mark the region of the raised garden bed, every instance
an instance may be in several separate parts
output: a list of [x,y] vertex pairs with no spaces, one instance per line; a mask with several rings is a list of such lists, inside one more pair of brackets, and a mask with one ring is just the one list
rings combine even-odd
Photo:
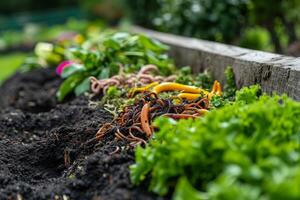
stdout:
[[[219,85],[216,81],[212,90],[200,90],[206,94],[193,100],[201,109],[195,108],[193,103],[186,101],[177,104],[182,110],[177,112],[174,105],[167,100],[149,96],[143,97],[134,103],[129,103],[128,112],[117,112],[117,129],[113,129],[103,132],[101,128],[108,122],[110,127],[115,125],[113,119],[115,113],[103,106],[92,106],[91,102],[98,96],[83,95],[80,89],[76,90],[76,86],[81,89],[82,84],[76,82],[66,89],[61,85],[63,81],[55,72],[55,68],[40,68],[24,74],[17,73],[3,84],[0,89],[0,195],[0,199],[137,199],[171,199],[175,188],[175,180],[182,174],[177,174],[170,179],[166,179],[165,185],[148,190],[151,178],[147,170],[141,169],[135,172],[136,177],[130,177],[129,167],[134,164],[136,157],[138,163],[148,162],[143,150],[139,148],[140,155],[135,155],[135,146],[142,145],[144,140],[151,141],[151,134],[159,133],[158,141],[165,139],[170,144],[172,137],[165,136],[167,130],[177,126],[175,121],[163,128],[167,121],[161,121],[158,127],[162,128],[162,133],[155,127],[145,127],[150,123],[142,121],[147,106],[155,114],[173,118],[197,118],[212,110],[210,117],[211,121],[215,120],[213,116],[214,110],[231,99],[222,101],[216,97],[214,104],[210,102],[215,95],[220,96]],[[195,74],[206,69],[210,70],[213,76],[224,84],[225,80],[224,72],[227,65],[232,65],[236,78],[236,82],[239,87],[260,83],[263,90],[267,92],[276,91],[280,93],[286,92],[295,99],[299,99],[299,72],[298,59],[286,58],[270,61],[271,57],[277,55],[254,52],[255,57],[250,57],[252,51],[213,43],[158,33],[142,29],[135,29],[147,33],[171,46],[170,54],[176,59],[177,65],[191,65]],[[241,93],[238,99],[242,105],[258,100],[256,88],[245,89],[246,93]],[[281,106],[294,105],[299,111],[299,105],[284,98],[276,97],[271,100],[265,100],[269,105],[273,105],[272,111]],[[126,123],[132,117],[140,128],[139,134],[146,133],[137,140],[129,135]],[[118,59],[126,62],[125,57],[106,56],[101,62],[106,64],[99,72],[104,76],[101,72],[114,67],[114,61]],[[155,155],[155,148],[162,148],[163,141],[155,145],[155,138],[146,149],[155,156],[163,158],[159,164],[169,164],[162,154]],[[80,69],[89,65],[89,69],[98,70],[98,65],[92,65],[88,62],[72,63],[70,69]],[[177,198],[197,194],[194,190],[188,187],[184,190],[176,189]],[[194,125],[191,120],[181,121],[182,125],[180,139],[190,142],[184,135],[185,127]],[[181,88],[178,90],[195,91],[200,91],[199,87],[182,86],[173,84],[166,89]],[[92,85],[92,91],[96,93],[103,82],[99,81],[95,78],[94,83],[99,85]],[[63,69],[58,73],[64,77],[71,77],[70,70]],[[179,151],[178,158],[170,152],[170,159],[173,163],[183,155]],[[163,84],[151,91],[157,94],[165,89]],[[160,79],[164,80],[171,77],[141,76],[150,79]],[[196,110],[198,113],[184,113],[186,107],[193,107],[192,111]],[[228,112],[231,107],[222,111],[227,119],[232,119]],[[258,111],[252,110],[255,105],[246,110],[250,116]],[[180,179],[181,188],[187,187],[186,180]],[[81,80],[89,80],[87,75],[83,73],[79,76]],[[288,128],[293,127],[299,128],[293,120]],[[160,181],[156,173],[156,182],[152,180],[155,186]],[[262,107],[263,100],[269,97],[264,97],[257,105]],[[125,140],[121,134],[114,134],[120,130],[124,133]],[[148,170],[157,166],[152,162]],[[105,81],[112,82],[117,82],[106,77]],[[140,115],[140,121],[136,121],[135,115]],[[169,60],[162,56],[161,63]],[[82,95],[75,97],[73,90],[75,94],[79,91]],[[289,119],[293,116],[287,114],[283,116]],[[278,117],[278,113],[272,112],[272,116]],[[176,152],[176,146],[169,145]],[[218,172],[220,168],[216,167],[212,169]],[[279,72],[289,75],[279,76]],[[194,130],[188,129],[190,136]],[[124,68],[132,69],[130,64]],[[190,156],[188,149],[184,154]],[[186,145],[178,143],[184,149]],[[238,108],[238,103],[231,108]],[[238,117],[241,110],[236,110]],[[209,125],[209,120],[202,123]],[[221,124],[228,131],[226,124]],[[132,182],[141,183],[133,186]],[[294,116],[299,115],[296,109]],[[221,123],[216,118],[216,124]],[[220,161],[220,166],[226,165]],[[108,88],[102,87],[103,92]],[[185,191],[192,192],[184,195]],[[262,57],[267,58],[264,63]],[[191,144],[188,148],[195,148]],[[213,145],[206,145],[208,149]],[[159,45],[151,48],[157,49]],[[238,128],[244,128],[245,124]],[[293,159],[297,159],[295,153]],[[157,194],[163,194],[162,198]],[[157,62],[160,67],[165,68]],[[206,100],[210,103],[208,107]],[[155,109],[160,111],[155,113]],[[217,145],[222,143],[213,143]]]

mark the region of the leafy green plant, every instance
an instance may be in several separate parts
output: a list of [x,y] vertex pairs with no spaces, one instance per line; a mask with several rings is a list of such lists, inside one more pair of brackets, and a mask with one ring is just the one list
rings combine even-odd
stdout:
[[156,127],[159,127],[159,131],[155,133],[153,139],[145,148],[139,147],[136,151],[136,163],[131,166],[131,179],[134,184],[138,184],[150,178],[150,190],[161,195],[166,195],[174,189],[173,200],[185,199],[198,200],[202,199],[219,200],[232,200],[249,199],[253,200],[280,199],[300,199],[300,139],[300,125],[299,121],[300,113],[300,103],[294,101],[285,96],[268,96],[264,95],[257,97],[259,86],[249,87],[238,92],[237,101],[222,108],[214,110],[201,119],[197,120],[184,120],[176,121],[164,118],[160,118],[156,123]]
[[89,89],[89,77],[94,76],[100,79],[108,78],[118,73],[121,66],[125,72],[137,72],[144,64],[153,64],[157,66],[162,74],[163,75],[169,74],[173,68],[172,62],[165,53],[168,47],[163,44],[144,35],[136,34],[131,34],[124,32],[114,32],[108,31],[95,38],[88,40],[79,47],[69,49],[67,53],[69,60],[75,60],[77,63],[66,68],[62,73],[62,77],[67,79],[62,84],[57,94],[58,100],[61,101],[68,95],[74,91],[77,96],[81,94]]
[[290,1],[278,0],[274,5],[272,0],[267,0],[263,1],[257,0],[250,0],[248,13],[249,22],[263,27],[267,29],[270,34],[270,37],[274,45],[275,51],[279,53],[283,53],[285,44],[284,43],[285,37],[288,44],[291,44],[299,39],[299,37],[296,32],[296,28],[300,18],[299,11],[300,5],[300,1],[296,0],[288,0]]

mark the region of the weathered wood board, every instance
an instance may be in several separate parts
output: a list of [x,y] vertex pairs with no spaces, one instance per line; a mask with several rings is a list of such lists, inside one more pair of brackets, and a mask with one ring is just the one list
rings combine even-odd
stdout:
[[229,45],[192,38],[185,37],[153,31],[139,27],[134,27],[133,31],[147,34],[170,46],[169,54],[174,58],[177,65],[180,66],[191,66],[195,74],[204,70],[209,70],[215,78],[224,83],[224,71],[227,66],[232,66],[236,77],[236,82],[238,87],[247,86],[255,84],[260,84],[263,91],[269,94],[275,92],[279,94],[285,93],[296,100],[300,101],[300,57],[297,58],[259,51],[247,49]]

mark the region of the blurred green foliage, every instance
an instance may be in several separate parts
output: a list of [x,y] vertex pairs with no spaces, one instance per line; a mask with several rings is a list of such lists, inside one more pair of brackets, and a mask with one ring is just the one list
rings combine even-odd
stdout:
[[283,36],[287,38],[287,45],[291,44],[299,39],[296,30],[298,25],[299,29],[300,21],[300,0],[278,0],[275,2],[271,0],[263,0],[265,1],[257,0],[249,0],[248,13],[249,23],[262,26],[266,28],[269,32],[271,37],[272,42],[274,45],[276,52],[282,53],[284,50],[284,40]]
[[0,72],[1,70],[0,77],[0,84],[7,78],[17,70],[24,60],[26,58],[27,54],[23,53],[13,53],[15,54],[5,55],[1,55],[0,58]]
[[[93,33],[98,31],[105,27],[105,24],[101,21],[90,21],[69,19],[67,23],[48,27],[36,24],[29,24],[25,25],[22,31],[14,31],[10,30],[0,33],[0,83],[19,68],[22,63],[21,71],[28,71],[41,66],[53,65],[57,65],[58,59],[61,59],[64,49],[61,49],[65,46],[73,45],[73,43],[80,43],[88,33]],[[51,51],[56,53],[49,53],[42,48],[36,48],[33,50],[35,44],[40,41],[50,41],[57,44]],[[34,51],[40,55],[40,58],[32,57],[27,57],[29,53],[18,53],[18,51],[30,52]],[[46,43],[46,46],[51,49],[52,43]],[[40,45],[36,46],[40,47]]]
[[[247,8],[246,0],[213,0],[215,1],[207,0],[169,0],[141,1],[135,2],[137,1],[128,0],[130,6],[130,1],[134,9],[132,9],[133,17],[138,17],[137,22],[142,25],[147,25],[151,23],[153,27],[161,31],[170,32],[177,34],[189,36],[200,37],[204,39],[229,42],[233,41],[237,35],[239,35],[240,31],[245,23],[245,18],[243,14]],[[136,12],[137,9],[142,10],[140,9],[147,8],[146,12]],[[151,15],[147,16],[148,12]]]
[[275,2],[271,0],[213,0],[155,0],[151,1],[145,0],[125,0],[128,6],[130,15],[133,21],[139,25],[155,29],[161,31],[216,41],[234,44],[240,44],[244,47],[262,50],[273,51],[280,53],[285,53],[287,48],[293,43],[299,39],[299,34],[296,29],[300,30],[300,0],[288,0],[290,1],[278,0]]
[[261,27],[253,27],[245,29],[241,37],[239,46],[258,50],[264,50],[273,51],[274,49],[274,48],[271,44],[271,40],[269,32],[265,29]]
[[4,51],[11,48],[18,48],[18,46],[27,46],[32,48],[34,44],[40,41],[52,41],[56,40],[61,37],[73,36],[71,34],[81,33],[85,33],[88,28],[92,26],[96,26],[100,28],[106,27],[102,21],[92,21],[82,20],[70,19],[65,23],[52,26],[47,26],[39,24],[25,24],[22,30],[9,30],[0,32],[0,51]]

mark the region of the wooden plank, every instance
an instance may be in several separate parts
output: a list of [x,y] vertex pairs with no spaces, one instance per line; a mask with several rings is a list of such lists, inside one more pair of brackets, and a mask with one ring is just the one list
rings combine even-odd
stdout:
[[238,87],[247,86],[255,84],[260,84],[263,91],[269,94],[274,93],[282,94],[285,93],[296,100],[300,101],[300,58],[291,57],[270,53],[242,48],[230,45],[207,41],[198,39],[179,36],[154,31],[138,27],[133,27],[132,31],[146,34],[170,46],[169,54],[175,59],[177,66],[191,66],[194,73],[198,73],[207,70],[211,72],[214,77],[224,83],[224,71],[227,66],[232,66],[236,77],[236,82]]

